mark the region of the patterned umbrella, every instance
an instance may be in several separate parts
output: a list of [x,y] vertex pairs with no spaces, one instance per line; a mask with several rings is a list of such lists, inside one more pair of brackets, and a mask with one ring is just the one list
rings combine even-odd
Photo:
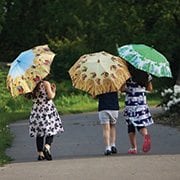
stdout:
[[22,52],[11,64],[9,72],[7,78],[7,86],[13,96],[17,96],[21,94],[25,94],[33,91],[38,82],[44,78],[49,74],[50,70],[50,66],[52,62],[55,55],[49,48],[48,45],[41,45],[43,46],[38,46],[26,51]]
[[140,44],[132,44],[128,45],[125,45],[118,48],[118,52],[120,57],[121,57],[128,62],[138,69],[145,71],[155,76],[160,77],[172,77],[171,69],[170,68],[169,63],[165,57],[163,55],[153,48],[146,45]]
[[69,73],[72,80],[73,86],[78,89],[80,89],[89,93],[94,96],[108,92],[118,91],[122,85],[126,82],[126,80],[130,78],[130,74],[126,65],[125,61],[124,61],[120,58],[103,51],[99,52],[90,54],[86,54],[80,57],[74,65],[70,68]]

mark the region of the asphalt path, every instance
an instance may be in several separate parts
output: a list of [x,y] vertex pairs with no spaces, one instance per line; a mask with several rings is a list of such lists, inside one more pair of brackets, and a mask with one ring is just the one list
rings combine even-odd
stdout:
[[[114,180],[118,179],[151,179],[155,180],[164,179],[180,180],[180,132],[178,129],[158,124],[154,124],[148,128],[152,139],[152,148],[150,152],[146,154],[141,151],[142,139],[141,135],[137,133],[138,145],[138,155],[128,155],[127,151],[130,145],[128,139],[127,128],[121,111],[117,125],[117,140],[116,144],[118,149],[118,154],[109,157],[103,156],[104,148],[102,136],[102,128],[98,120],[98,116],[97,111],[93,113],[86,113],[61,116],[65,132],[55,137],[54,140],[51,151],[53,156],[53,161],[48,161],[38,162],[36,152],[35,139],[29,137],[28,130],[28,120],[19,121],[16,123],[10,125],[10,128],[15,137],[11,148],[7,150],[7,154],[14,159],[10,164],[0,168],[0,179],[5,180],[14,179],[12,180],[31,179],[46,179],[81,180],[110,179]],[[151,111],[153,115],[163,113],[160,108],[152,108]]]

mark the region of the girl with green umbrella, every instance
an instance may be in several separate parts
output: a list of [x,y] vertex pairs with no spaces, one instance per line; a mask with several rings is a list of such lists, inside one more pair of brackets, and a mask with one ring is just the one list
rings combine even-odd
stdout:
[[149,75],[145,72],[137,69],[132,66],[132,65],[128,64],[128,67],[130,72],[132,76],[129,80],[127,80],[126,84],[121,90],[126,92],[125,105],[125,107],[124,114],[127,125],[130,143],[131,143],[131,146],[128,151],[128,154],[136,154],[138,153],[137,146],[136,134],[136,130],[140,132],[143,137],[143,141],[142,150],[143,152],[147,152],[150,150],[151,146],[151,140],[150,136],[148,132],[147,126],[149,126],[153,124],[153,120],[146,101],[146,90],[147,90],[151,91],[152,89],[151,79],[152,79],[150,75]]
[[131,147],[128,152],[130,154],[137,154],[137,148],[136,135],[135,128],[141,133],[144,138],[143,146],[142,148],[143,152],[148,152],[151,147],[151,141],[150,136],[147,129],[147,126],[152,125],[153,121],[146,100],[146,90],[152,91],[152,86],[151,81],[152,77],[148,74],[151,74],[157,77],[172,77],[172,75],[169,63],[163,54],[162,54],[153,48],[143,44],[128,44],[117,48],[119,56],[125,60],[128,64],[130,73],[131,73],[132,77],[127,81],[126,86],[123,87],[122,90],[126,91],[126,95],[125,104],[126,105],[124,113],[128,127],[129,138],[131,143]]

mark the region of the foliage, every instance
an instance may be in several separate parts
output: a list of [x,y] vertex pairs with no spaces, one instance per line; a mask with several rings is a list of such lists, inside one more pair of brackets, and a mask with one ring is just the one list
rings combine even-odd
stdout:
[[165,90],[161,92],[162,98],[162,104],[161,102],[163,108],[168,112],[172,113],[176,113],[180,114],[180,85],[175,85],[171,88],[165,89]]
[[5,18],[4,18],[6,10],[4,6],[5,6],[5,2],[7,2],[5,0],[1,0],[0,3],[0,33],[1,33],[3,26],[3,24],[5,20]]
[[158,1],[150,0],[146,1],[132,0],[123,1],[111,0],[100,0],[96,1],[88,0],[63,0],[59,1],[39,0],[40,1],[30,0],[26,3],[21,0],[12,1],[10,0],[2,0],[0,4],[2,8],[2,13],[0,10],[0,26],[3,26],[0,36],[0,47],[1,51],[0,56],[0,61],[11,61],[22,51],[30,48],[36,45],[44,44],[48,43],[55,52],[56,56],[52,70],[52,73],[56,81],[61,81],[65,79],[70,79],[67,72],[69,68],[82,54],[87,53],[104,50],[117,55],[116,44],[121,45],[131,43],[143,43],[152,46],[164,54],[168,59],[171,62],[174,78],[176,78],[180,67],[179,62],[180,51],[179,47],[180,41],[179,35],[180,31],[179,27],[180,23],[180,1],[176,0],[170,0]]
[[87,51],[86,48],[85,44],[83,39],[79,38],[77,38],[73,41],[70,41],[70,40],[66,38],[62,40],[57,38],[54,40],[49,39],[50,47],[52,47],[52,50],[57,54],[53,62],[52,67],[52,73],[53,77],[56,81],[61,82],[65,79],[69,79],[69,76],[68,71],[73,63],[78,59],[78,57]]
[[11,143],[13,139],[13,136],[10,132],[10,130],[8,124],[16,121],[17,120],[22,119],[26,119],[27,117],[27,113],[9,113],[5,112],[7,113],[2,112],[0,114],[1,119],[0,122],[0,153],[0,166],[7,163],[12,159],[5,154],[5,150],[9,147],[10,147]]
[[9,95],[6,87],[6,81],[3,80],[6,79],[7,72],[6,71],[2,71],[0,68],[0,88],[1,86],[0,91],[0,112],[4,112],[9,110],[9,106],[8,108],[7,103],[10,98],[10,93]]
[[55,104],[56,104],[58,110],[61,114],[74,113],[88,112],[97,111],[97,101],[93,99],[93,98],[86,94],[82,95],[78,95],[72,94],[68,96],[67,95],[65,96],[66,95],[61,96],[55,100]]

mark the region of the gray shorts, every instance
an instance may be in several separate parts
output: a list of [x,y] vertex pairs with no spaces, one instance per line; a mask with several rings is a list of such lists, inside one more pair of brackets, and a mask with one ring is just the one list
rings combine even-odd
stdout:
[[102,110],[104,111],[99,111],[98,115],[99,113],[99,119],[101,124],[108,124],[108,123],[112,124],[116,124],[118,118],[119,112],[118,110]]

